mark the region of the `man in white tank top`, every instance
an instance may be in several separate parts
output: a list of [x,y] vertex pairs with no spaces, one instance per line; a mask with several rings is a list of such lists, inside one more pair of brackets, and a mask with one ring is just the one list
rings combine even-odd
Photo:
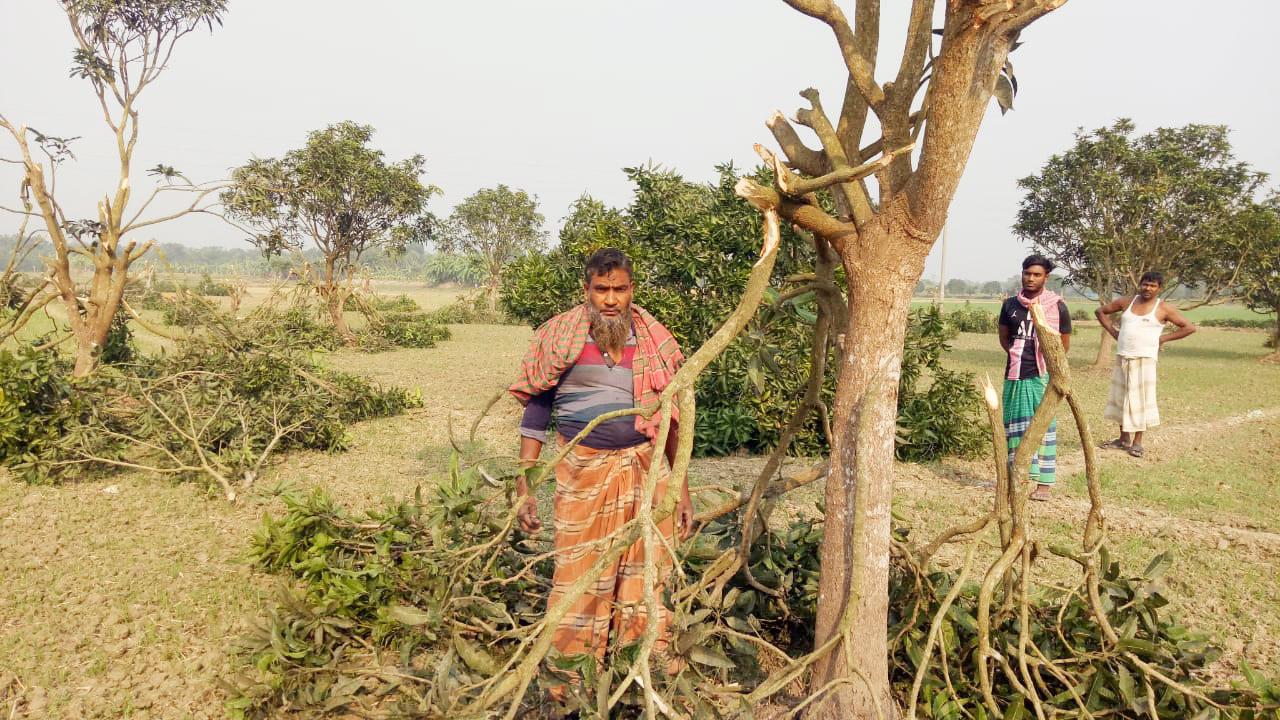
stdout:
[[[1131,456],[1141,458],[1144,453],[1141,437],[1148,428],[1158,425],[1160,421],[1156,397],[1156,365],[1159,352],[1165,343],[1186,337],[1197,330],[1177,309],[1161,301],[1158,297],[1163,285],[1163,273],[1152,271],[1141,276],[1138,294],[1119,298],[1095,311],[1095,315],[1105,330],[1117,340],[1117,358],[1112,377],[1104,418],[1120,425],[1119,438],[1103,443],[1100,447],[1126,450]],[[1123,311],[1118,329],[1111,321],[1111,315]],[[1164,334],[1165,323],[1174,324],[1178,330]]]

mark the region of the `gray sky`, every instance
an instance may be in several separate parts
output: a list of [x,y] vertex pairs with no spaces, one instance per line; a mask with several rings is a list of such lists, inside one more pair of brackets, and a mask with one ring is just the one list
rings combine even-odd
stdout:
[[[418,152],[427,157],[427,179],[445,190],[432,204],[439,215],[476,189],[503,183],[537,194],[553,234],[572,201],[585,191],[615,206],[628,203],[631,191],[619,168],[654,161],[698,180],[710,179],[717,162],[755,165],[752,142],[773,143],[762,122],[776,108],[790,115],[804,102],[795,93],[810,85],[822,90],[827,108],[837,108],[844,83],[841,62],[829,29],[774,0],[492,0],[488,2],[280,0],[232,0],[223,28],[186,37],[160,81],[143,95],[136,169],[170,163],[196,181],[218,179],[251,156],[274,156],[303,144],[307,132],[347,118],[376,127],[375,144],[394,160]],[[1012,276],[1023,249],[1009,231],[1019,201],[1016,179],[1036,171],[1051,154],[1067,148],[1078,125],[1091,129],[1128,115],[1144,131],[1193,122],[1228,124],[1238,156],[1264,171],[1280,174],[1280,149],[1273,137],[1280,118],[1280,94],[1274,93],[1274,30],[1280,23],[1280,4],[1270,0],[1219,0],[1208,13],[1202,0],[1072,0],[1022,33],[1023,46],[1012,56],[1021,88],[1013,111],[1003,117],[992,105],[950,214],[947,276],[981,280]],[[79,160],[61,174],[63,203],[73,215],[91,217],[95,200],[113,185],[113,146],[87,81],[68,79],[72,41],[56,0],[0,0],[0,113],[52,135],[84,137],[75,147]],[[153,228],[159,241],[235,245],[236,231],[209,218],[191,218]],[[885,0],[881,80],[895,71],[908,0]],[[13,205],[18,174],[0,166],[0,204]],[[14,156],[8,136],[0,137],[0,156]],[[936,250],[925,277],[939,273]],[[133,187],[151,186],[138,171]]]

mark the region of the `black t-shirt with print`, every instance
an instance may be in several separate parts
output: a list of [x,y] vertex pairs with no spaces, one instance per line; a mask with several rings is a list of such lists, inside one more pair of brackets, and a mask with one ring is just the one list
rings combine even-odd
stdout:
[[[1036,361],[1037,341],[1034,325],[1030,318],[1029,311],[1016,297],[1007,298],[1002,306],[999,316],[999,324],[1010,328],[1010,340],[1016,340],[1021,338],[1026,340],[1022,355],[1018,378],[1023,379],[1038,377],[1039,369]],[[1066,335],[1073,331],[1069,311],[1064,301],[1058,300],[1059,333]],[[1009,365],[1013,358],[1007,356],[1006,361],[1005,377],[1008,377]]]

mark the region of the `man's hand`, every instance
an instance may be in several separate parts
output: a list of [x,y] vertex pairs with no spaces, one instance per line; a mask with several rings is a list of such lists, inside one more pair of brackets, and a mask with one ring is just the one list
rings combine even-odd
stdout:
[[1119,329],[1113,325],[1106,327],[1107,332],[1115,339],[1118,340],[1119,334]]
[[537,504],[534,497],[527,495],[522,497],[524,499],[517,498],[517,503],[523,503],[518,513],[517,518],[520,529],[527,534],[533,534],[542,528],[542,524],[537,513]]
[[686,540],[692,533],[695,521],[694,509],[690,498],[686,489],[677,505],[676,512],[676,521],[678,536],[680,540]]

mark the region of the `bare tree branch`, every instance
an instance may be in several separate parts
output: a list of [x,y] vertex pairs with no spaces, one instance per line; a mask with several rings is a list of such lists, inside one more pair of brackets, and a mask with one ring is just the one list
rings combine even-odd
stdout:
[[[835,35],[852,83],[874,111],[878,112],[884,101],[884,92],[876,83],[874,77],[874,67],[866,52],[867,48],[859,44],[859,36],[855,34],[843,12],[832,0],[784,0],[788,5],[806,15],[822,21],[830,27]],[[866,3],[868,7],[873,3]],[[865,5],[860,3],[860,8]]]

